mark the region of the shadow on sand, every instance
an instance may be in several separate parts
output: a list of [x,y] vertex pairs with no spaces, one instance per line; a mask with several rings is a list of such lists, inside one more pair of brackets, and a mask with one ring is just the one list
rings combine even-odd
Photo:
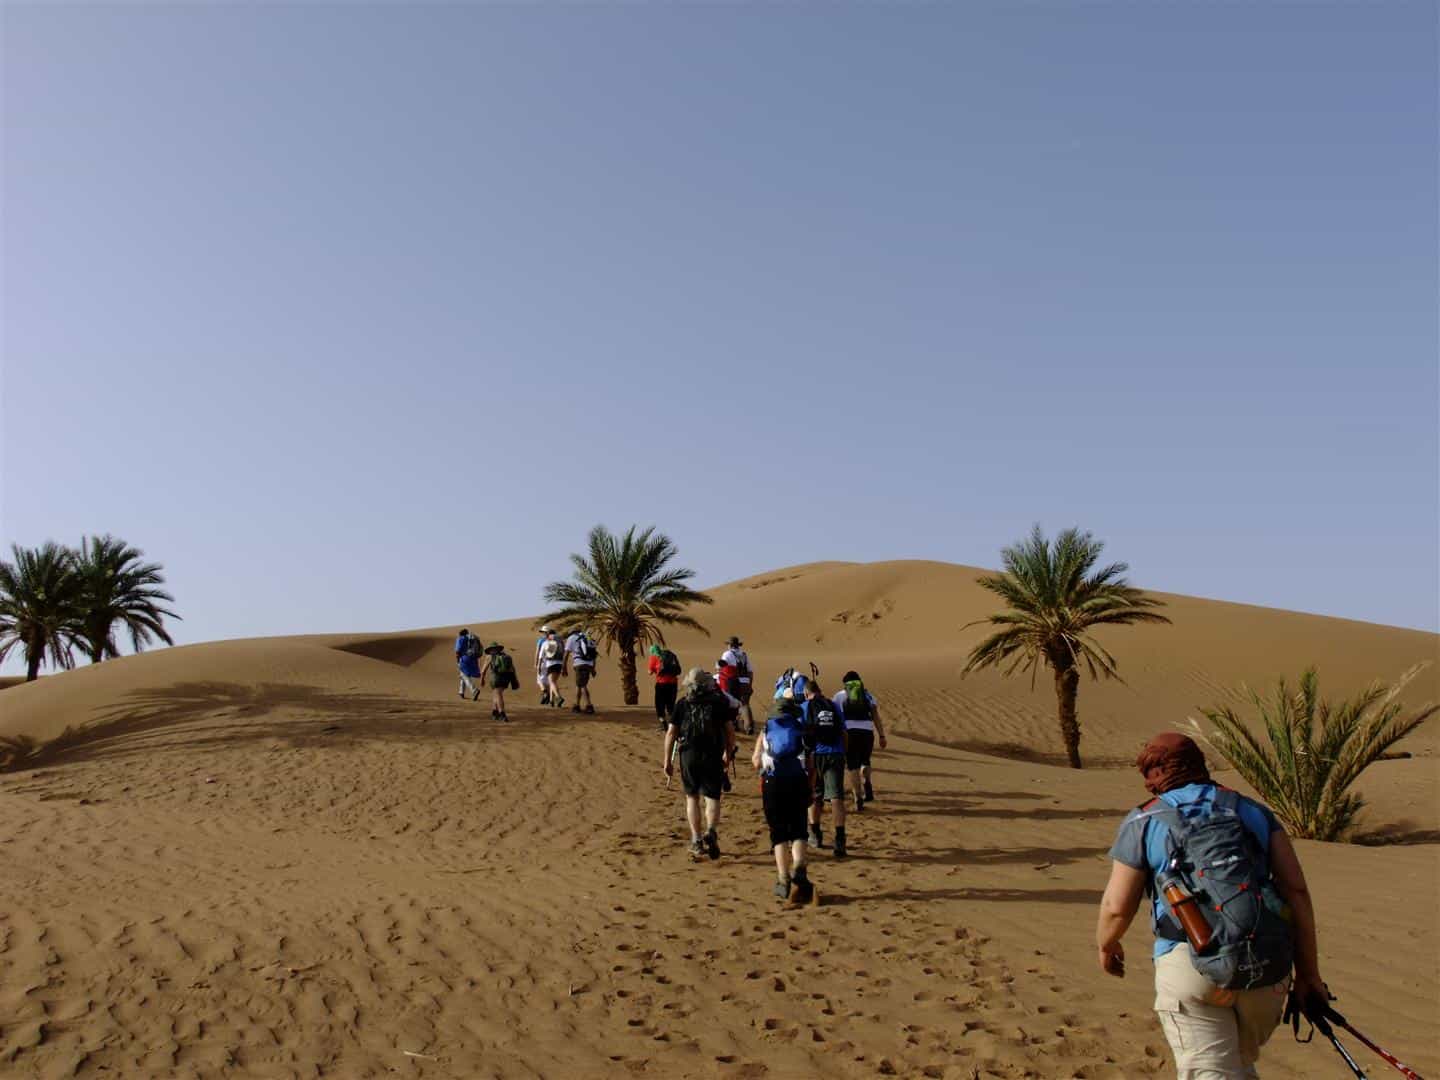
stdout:
[[508,738],[566,722],[560,715],[513,715],[510,725],[495,725],[481,703],[429,702],[370,692],[338,692],[300,684],[248,684],[204,680],[134,692],[81,726],[69,728],[52,741],[38,745],[29,740],[8,740],[0,749],[0,771],[17,771],[152,751],[180,735],[186,748],[234,746],[250,742],[277,740],[288,746],[321,745],[344,747],[369,741],[473,738],[477,732],[504,732]]

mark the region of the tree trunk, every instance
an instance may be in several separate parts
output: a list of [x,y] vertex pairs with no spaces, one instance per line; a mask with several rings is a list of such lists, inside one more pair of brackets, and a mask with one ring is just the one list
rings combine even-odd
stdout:
[[39,670],[43,655],[43,645],[37,644],[26,649],[27,663],[27,672],[26,681],[35,681],[38,677]]
[[621,638],[618,643],[620,647],[619,666],[624,703],[631,706],[639,704],[639,691],[637,681],[637,667],[634,637],[627,636]]
[[1080,731],[1076,709],[1076,701],[1080,674],[1073,666],[1055,671],[1055,678],[1060,732],[1067,756],[1069,767],[1077,769],[1083,768],[1079,751]]

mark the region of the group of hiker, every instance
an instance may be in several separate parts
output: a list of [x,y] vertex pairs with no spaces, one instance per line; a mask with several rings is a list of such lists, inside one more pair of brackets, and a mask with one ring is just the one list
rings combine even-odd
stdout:
[[832,856],[843,860],[848,854],[846,815],[850,797],[857,813],[874,799],[871,758],[877,738],[882,749],[887,745],[878,703],[856,670],[845,672],[840,692],[826,696],[813,664],[808,675],[792,667],[776,679],[770,711],[762,726],[756,727],[750,705],[755,674],[738,638],[732,638],[714,673],[695,667],[680,681],[681,664],[673,652],[658,645],[652,648],[649,666],[656,679],[656,713],[663,730],[662,769],[669,784],[678,763],[690,835],[689,850],[692,859],[718,859],[721,802],[738,756],[740,733],[754,737],[749,761],[760,776],[762,803],[776,866],[775,894],[790,904],[811,903],[815,894],[808,870],[810,849],[824,847],[822,817],[827,802],[835,818]]
[[[1303,1018],[1324,1034],[1357,1076],[1365,1075],[1336,1035],[1336,1027],[1348,1032],[1410,1078],[1417,1075],[1350,1025],[1337,1011],[1320,973],[1314,908],[1295,848],[1270,808],[1213,782],[1199,746],[1185,734],[1165,733],[1147,742],[1136,762],[1151,798],[1125,816],[1110,852],[1113,868],[1100,905],[1096,937],[1099,966],[1109,975],[1125,975],[1124,935],[1146,900],[1154,933],[1155,1010],[1175,1058],[1178,1080],[1252,1080],[1261,1048],[1283,1021],[1297,1032]],[[733,636],[712,670],[683,668],[677,654],[660,644],[651,648],[647,667],[654,680],[654,708],[663,736],[661,765],[668,787],[678,768],[689,830],[689,855],[696,861],[719,859],[721,808],[744,737],[753,737],[749,761],[760,777],[762,803],[776,868],[775,895],[790,905],[811,903],[817,896],[809,871],[812,850],[824,847],[823,814],[828,804],[833,817],[833,858],[848,856],[847,818],[874,800],[870,755],[887,743],[878,702],[855,670],[847,671],[833,696],[822,691],[818,669],[788,669],[777,678],[766,717],[757,727],[752,708],[755,672],[739,638]],[[588,692],[599,650],[582,629],[562,637],[547,625],[536,644],[535,673],[543,704],[564,707],[559,678],[573,671],[576,690],[574,712],[595,713]],[[519,687],[514,662],[501,644],[483,647],[474,635],[462,630],[455,647],[462,698],[491,687],[494,717],[505,721],[504,692]]]

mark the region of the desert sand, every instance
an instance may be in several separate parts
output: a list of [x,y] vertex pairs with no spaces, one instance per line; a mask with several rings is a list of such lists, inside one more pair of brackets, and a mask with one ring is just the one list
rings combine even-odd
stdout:
[[[1142,916],[1129,937],[1130,977],[1107,979],[1093,964],[1093,924],[1115,825],[1145,794],[1129,762],[1142,739],[1236,693],[1317,663],[1325,693],[1338,696],[1438,656],[1435,634],[1169,595],[1170,627],[1120,629],[1107,637],[1127,683],[1081,685],[1086,771],[1060,768],[1050,680],[957,675],[981,628],[960,629],[995,608],[968,567],[916,562],[796,566],[722,587],[701,617],[715,636],[677,635],[671,642],[687,663],[709,666],[731,632],[743,637],[761,676],[814,659],[831,686],[848,666],[866,676],[894,738],[876,763],[877,802],[851,821],[849,861],[813,860],[821,907],[784,912],[770,894],[773,872],[755,783],[746,764],[725,810],[721,861],[693,866],[685,856],[681,795],[664,787],[651,708],[621,708],[615,663],[601,659],[595,719],[539,708],[525,670],[534,636],[529,620],[467,625],[518,654],[523,684],[504,727],[457,695],[450,652],[455,629],[234,641],[166,649],[5,689],[0,695],[0,734],[13,758],[0,778],[0,1071],[8,1076],[504,1077],[691,1076],[1133,1077],[1171,1073],[1168,1050],[1151,1011],[1149,932]],[[1434,723],[1364,777],[1366,845],[1297,844],[1317,898],[1324,972],[1350,1019],[1425,1074],[1440,1074],[1440,795]],[[1262,1062],[1265,1077],[1346,1076],[1328,1045],[1299,1046],[1278,1033]],[[1414,701],[1440,698],[1440,674],[1432,667],[1410,687]]]

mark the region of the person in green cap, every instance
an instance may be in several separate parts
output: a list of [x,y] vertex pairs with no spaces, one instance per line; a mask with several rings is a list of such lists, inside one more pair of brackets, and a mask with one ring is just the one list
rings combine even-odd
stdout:
[[649,651],[648,671],[655,678],[655,709],[659,726],[662,730],[675,709],[679,680],[683,670],[677,655],[660,644],[653,644]]

